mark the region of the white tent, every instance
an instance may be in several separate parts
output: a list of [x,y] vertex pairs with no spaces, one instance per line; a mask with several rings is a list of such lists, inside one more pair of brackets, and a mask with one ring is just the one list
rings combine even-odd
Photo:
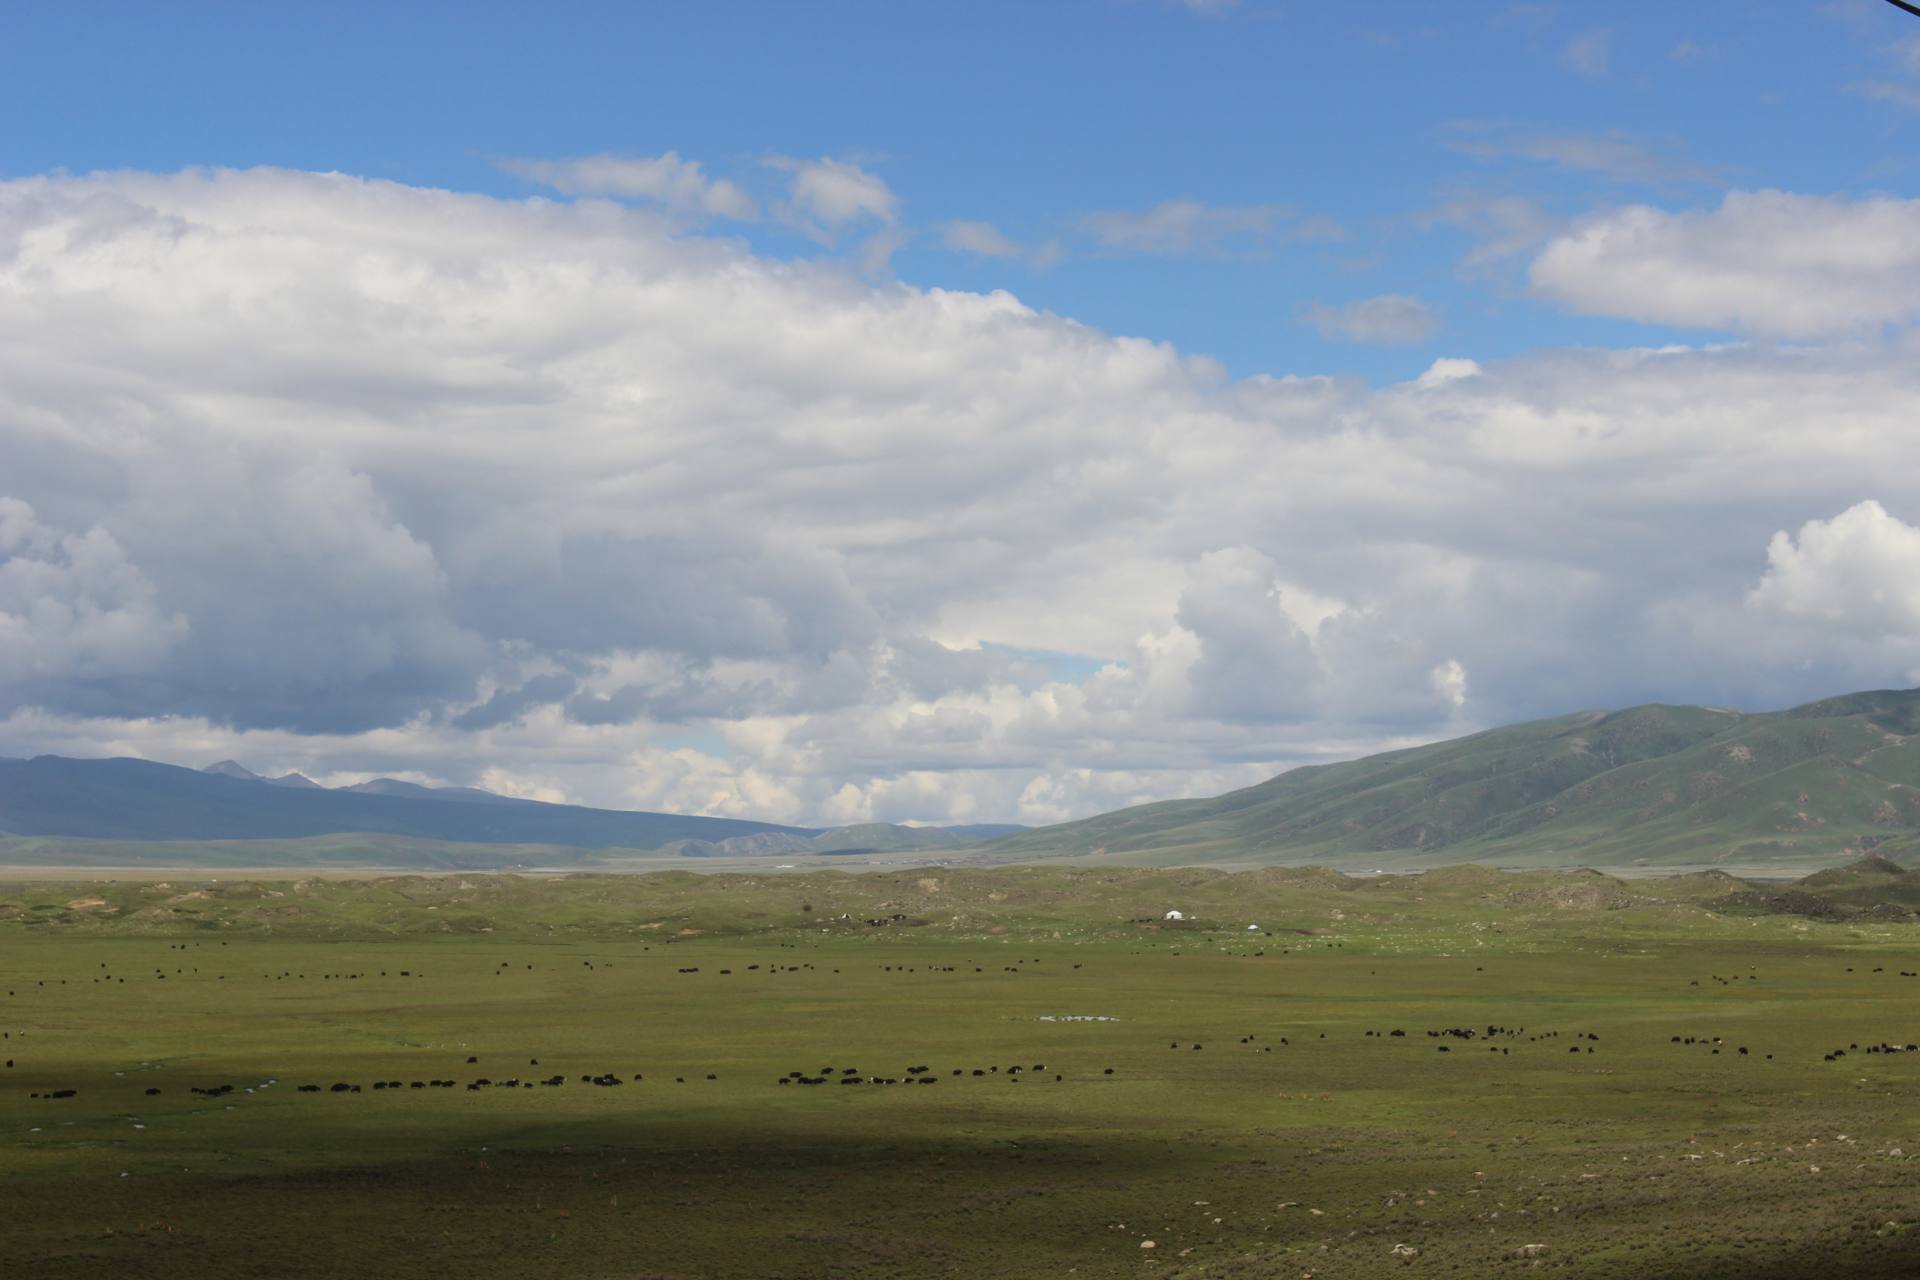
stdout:
[[1177,910],[1169,910],[1166,914],[1164,918],[1171,921],[1178,921],[1186,919],[1184,914]]

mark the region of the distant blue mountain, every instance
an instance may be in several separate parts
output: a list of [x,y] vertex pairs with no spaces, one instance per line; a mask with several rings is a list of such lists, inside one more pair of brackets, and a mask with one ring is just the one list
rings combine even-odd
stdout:
[[317,789],[320,785],[299,772],[291,772],[274,779],[257,774],[229,758],[205,767],[202,772],[244,780],[268,783],[273,785]]
[[464,787],[428,787],[396,779],[382,777],[339,789],[348,792],[462,803],[493,804],[527,804],[539,802],[501,795],[480,789]]
[[456,796],[388,779],[381,788],[325,789],[298,775],[266,780],[226,761],[214,773],[132,758],[86,759],[40,756],[27,760],[0,760],[0,834],[130,840],[246,840],[361,833],[487,844],[543,844],[587,848],[651,849],[680,840],[718,841],[745,835],[774,834],[811,838],[821,831],[745,820],[589,808],[512,799],[464,789]]

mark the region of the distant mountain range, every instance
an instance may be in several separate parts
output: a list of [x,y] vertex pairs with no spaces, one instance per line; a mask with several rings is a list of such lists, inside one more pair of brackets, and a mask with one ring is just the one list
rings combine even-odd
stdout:
[[1315,863],[1334,867],[1395,869],[1472,861],[1509,865],[1666,866],[1715,862],[1748,866],[1835,864],[1874,850],[1906,854],[1920,844],[1920,690],[1859,692],[1779,712],[1746,714],[1712,707],[1651,705],[1613,712],[1587,711],[1337,764],[1299,768],[1226,796],[1146,805],[1015,835],[987,847],[991,856],[1017,860],[1083,855],[1143,865]]
[[[347,834],[394,837],[378,847],[407,854],[407,840],[482,845],[558,846],[562,850],[640,850],[703,856],[745,856],[958,846],[1020,830],[1016,827],[922,828],[881,824],[826,830],[724,818],[591,808],[506,797],[471,788],[431,788],[387,778],[336,789],[324,788],[297,773],[267,779],[228,759],[200,770],[130,758],[84,760],[41,755],[28,760],[0,760],[0,836],[57,837],[117,842],[280,841]],[[435,866],[447,861],[447,850],[432,850]]]
[[[468,787],[429,787],[396,779],[382,777],[336,789],[342,792],[471,803],[506,804],[538,803]],[[302,774],[294,771],[273,779],[259,775],[232,760],[223,760],[204,767],[203,772],[274,785],[313,789],[325,789]]]
[[[1920,854],[1920,689],[1855,693],[1769,714],[1670,704],[1581,712],[1337,764],[1300,768],[1223,797],[1155,803],[1042,829],[987,825],[943,828],[869,824],[823,830],[733,819],[585,808],[384,779],[329,790],[296,773],[266,779],[229,760],[198,771],[142,760],[0,759],[0,836],[72,838],[114,842],[113,857],[125,856],[126,842],[175,842],[164,856],[177,865],[183,841],[294,841],[321,838],[331,866],[378,856],[381,865],[518,865],[528,858],[590,863],[592,850],[633,850],[695,858],[770,858],[882,852],[964,850],[967,861],[1036,861],[1067,857],[1140,865],[1315,863],[1335,868],[1400,870],[1472,861],[1514,866],[1664,867],[1711,864],[1752,869],[1828,867],[1875,852],[1909,860]],[[0,860],[58,860],[63,850],[13,840]],[[262,845],[257,866],[296,864],[302,849]],[[460,854],[462,846],[528,846],[523,851]],[[222,865],[246,865],[244,848],[223,848]]]

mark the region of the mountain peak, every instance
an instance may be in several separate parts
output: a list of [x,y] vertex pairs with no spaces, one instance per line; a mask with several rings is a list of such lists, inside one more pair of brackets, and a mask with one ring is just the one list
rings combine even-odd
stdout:
[[430,799],[453,802],[506,805],[539,803],[468,787],[430,787],[397,779],[382,777],[344,787],[344,791],[362,794],[409,798]]
[[200,772],[240,780],[258,782],[269,785],[316,790],[325,789],[311,779],[296,771],[272,778],[260,775],[231,759],[225,759],[204,767]]
[[204,767],[203,772],[216,775],[251,781],[267,781],[264,778],[231,759],[224,759]]

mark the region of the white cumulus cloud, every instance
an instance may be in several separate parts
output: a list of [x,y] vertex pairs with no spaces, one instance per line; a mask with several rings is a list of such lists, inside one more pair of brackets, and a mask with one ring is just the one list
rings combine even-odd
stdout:
[[[1920,665],[1899,590],[1832,623],[1812,582],[1892,580],[1909,536],[1855,505],[1895,477],[1920,471],[1920,359],[1900,335],[1829,349],[1555,350],[1503,361],[1452,357],[1402,385],[1310,376],[1227,378],[1215,361],[1036,310],[1011,295],[871,283],[839,263],[774,260],[616,201],[507,200],[331,175],[264,170],[24,178],[0,185],[0,753],[130,754],[343,779],[386,773],[590,802],[780,819],[1044,820],[1248,784],[1281,769],[1569,708],[1658,700],[1766,706],[1892,682]],[[853,201],[820,204],[868,232],[890,224]],[[1776,530],[1801,530],[1767,560]]]
[[1910,320],[1920,308],[1920,200],[1810,196],[1777,191],[1730,192],[1717,208],[1675,212],[1636,204],[1581,221],[1552,239],[1531,263],[1530,280],[1535,292],[1580,312],[1786,338],[1813,338],[1850,333]]
[[1892,515],[1876,500],[1863,500],[1828,520],[1808,520],[1795,535],[1780,530],[1767,545],[1767,569],[1747,600],[1755,610],[1826,625],[1840,632],[1877,637],[1920,638],[1920,529]]

